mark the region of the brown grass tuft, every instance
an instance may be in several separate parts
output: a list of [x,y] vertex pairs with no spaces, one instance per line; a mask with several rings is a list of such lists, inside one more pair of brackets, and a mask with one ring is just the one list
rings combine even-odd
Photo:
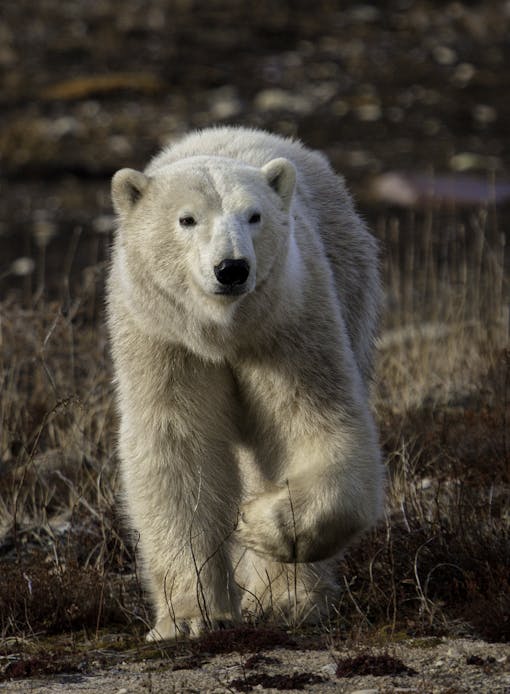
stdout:
[[53,634],[81,630],[94,634],[100,627],[126,624],[125,612],[121,608],[118,592],[109,576],[101,573],[93,566],[81,566],[75,561],[56,564],[39,549],[31,554],[23,562],[10,564],[3,567],[2,580],[2,590],[0,594],[0,630],[6,636],[27,635],[40,633]]

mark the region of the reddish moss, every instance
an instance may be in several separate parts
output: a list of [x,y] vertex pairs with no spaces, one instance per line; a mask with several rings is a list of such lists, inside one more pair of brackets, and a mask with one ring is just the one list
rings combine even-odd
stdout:
[[302,673],[294,673],[290,675],[269,675],[262,673],[253,674],[243,678],[238,678],[230,682],[230,687],[237,691],[244,692],[250,692],[255,688],[285,690],[305,690],[311,685],[321,683],[325,681],[323,677],[307,672]]
[[4,672],[0,674],[0,682],[11,679],[26,678],[65,673],[78,673],[83,671],[84,667],[83,659],[78,660],[78,657],[60,657],[56,654],[49,652],[45,658],[37,657],[27,658],[10,662],[5,668]]
[[358,656],[338,660],[336,674],[338,678],[348,678],[358,676],[373,676],[416,675],[417,672],[404,664],[401,660],[386,654],[380,655],[363,654]]

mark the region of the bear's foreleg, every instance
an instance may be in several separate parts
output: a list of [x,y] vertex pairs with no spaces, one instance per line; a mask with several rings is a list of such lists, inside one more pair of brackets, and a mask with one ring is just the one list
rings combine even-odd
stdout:
[[324,560],[341,552],[357,536],[372,525],[380,514],[382,498],[382,471],[375,430],[369,414],[365,412],[348,422],[343,421],[335,433],[325,431],[312,436],[298,437],[293,447],[289,446],[289,460],[280,474],[281,478],[263,493],[242,504],[237,536],[241,544],[257,553],[280,562],[312,562]]
[[[171,639],[184,635],[196,636],[205,629],[234,621],[239,618],[238,592],[234,583],[230,554],[231,537],[235,522],[234,514],[230,517],[226,510],[232,508],[231,492],[235,500],[235,485],[217,470],[213,475],[214,454],[205,454],[202,460],[194,453],[194,469],[188,469],[184,480],[180,477],[179,464],[184,464],[184,457],[190,458],[190,451],[182,448],[178,451],[166,451],[157,469],[154,464],[158,458],[152,450],[151,460],[146,459],[142,471],[123,474],[127,504],[133,525],[136,530],[137,548],[140,554],[144,580],[151,594],[157,621],[148,636],[148,640]],[[227,457],[226,452],[222,457],[224,462]]]
[[231,443],[237,436],[231,410],[233,397],[229,373],[221,367],[207,364],[188,355],[176,355],[171,352],[158,354],[158,359],[137,358],[126,377],[121,373],[120,384],[122,420],[120,438],[121,468],[126,505],[142,562],[143,576],[151,594],[156,614],[156,624],[147,637],[151,640],[175,638],[182,634],[196,635],[205,628],[239,619],[239,596],[234,582],[230,552],[233,532],[237,519],[240,490],[239,474]]

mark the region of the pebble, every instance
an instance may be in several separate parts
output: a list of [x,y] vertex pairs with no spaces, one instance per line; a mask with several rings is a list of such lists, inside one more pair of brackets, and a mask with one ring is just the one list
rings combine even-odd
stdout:
[[449,162],[450,168],[454,171],[462,172],[478,168],[489,170],[497,168],[499,163],[497,158],[470,152],[459,152],[451,157]]
[[348,12],[349,16],[354,22],[361,23],[375,22],[379,19],[381,15],[381,11],[376,6],[368,4],[361,4],[355,6]]
[[485,125],[494,122],[497,118],[497,110],[493,107],[489,105],[483,104],[479,104],[474,107],[473,112],[473,116],[476,121],[481,124]]
[[129,155],[132,151],[132,145],[128,137],[121,135],[115,135],[109,138],[109,146],[110,150],[119,155],[125,156]]
[[10,269],[10,273],[17,276],[25,276],[29,275],[34,271],[35,267],[35,262],[32,258],[26,257],[21,257],[12,262]]
[[310,112],[313,106],[310,100],[303,96],[299,95],[280,89],[267,89],[261,91],[256,95],[254,103],[255,108],[260,111],[283,110],[288,110],[292,112],[304,114]]
[[465,87],[471,80],[474,76],[476,72],[475,68],[472,64],[463,62],[465,63],[461,63],[456,67],[452,77],[452,81],[456,84],[461,87]]
[[359,120],[366,122],[373,122],[379,120],[382,114],[381,108],[378,102],[369,102],[367,103],[361,104],[356,108],[356,112]]
[[234,117],[240,114],[242,110],[242,104],[236,89],[230,86],[226,86],[213,90],[208,94],[209,108],[214,119],[221,120]]
[[93,220],[93,228],[96,233],[107,234],[114,230],[116,222],[115,216],[113,215],[104,214],[97,217]]
[[41,218],[35,220],[32,233],[36,243],[39,247],[45,247],[57,233],[57,225],[50,220]]
[[457,59],[457,55],[456,51],[447,46],[439,45],[434,48],[432,52],[434,58],[438,64],[443,65],[453,65]]

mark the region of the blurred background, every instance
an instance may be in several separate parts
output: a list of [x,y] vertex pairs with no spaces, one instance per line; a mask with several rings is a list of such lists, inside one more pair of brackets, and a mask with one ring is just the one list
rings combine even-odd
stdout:
[[476,2],[434,2],[430,0],[393,0],[375,3],[291,0],[246,3],[233,0],[69,0],[43,0],[35,5],[27,0],[3,0],[0,15],[0,292],[16,289],[27,297],[35,292],[58,296],[70,286],[103,281],[96,265],[106,259],[114,222],[109,197],[109,178],[120,167],[142,168],[158,149],[191,129],[218,124],[243,124],[301,138],[307,145],[323,150],[354,192],[362,212],[390,251],[415,235],[422,237],[421,216],[434,207],[434,243],[444,244],[439,255],[449,254],[458,240],[458,223],[464,224],[463,241],[472,249],[469,220],[481,205],[492,217],[490,244],[501,245],[510,210],[509,134],[510,114],[510,2],[503,0]]

